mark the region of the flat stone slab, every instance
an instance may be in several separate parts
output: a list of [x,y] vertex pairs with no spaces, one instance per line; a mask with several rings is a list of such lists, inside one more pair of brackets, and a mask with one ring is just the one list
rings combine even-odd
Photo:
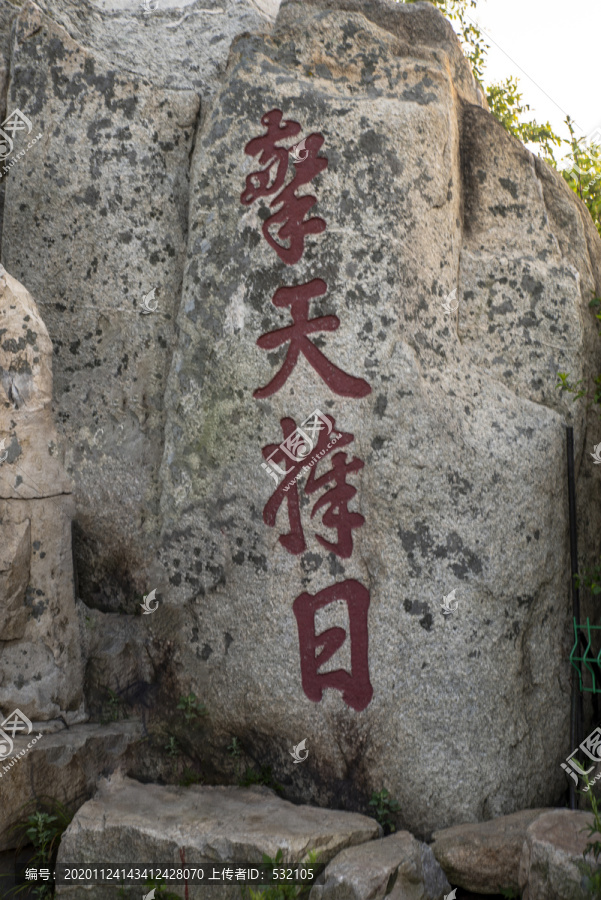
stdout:
[[532,822],[548,810],[542,809],[522,811],[485,822],[463,824],[437,831],[433,835],[432,851],[451,883],[477,893],[499,893],[504,889],[517,890],[521,855],[527,831]]
[[[592,894],[587,888],[583,870],[583,853],[589,840],[588,826],[594,822],[592,814],[578,810],[556,809],[541,814],[528,828],[522,850],[519,872],[519,887],[523,900],[588,900]],[[593,863],[594,858],[586,857]]]
[[[263,852],[274,858],[281,848],[284,861],[303,860],[311,849],[319,852],[321,862],[327,863],[343,849],[379,837],[380,828],[376,821],[360,814],[296,805],[279,798],[265,787],[242,788],[226,786],[192,786],[185,788],[140,783],[128,778],[115,776],[102,782],[96,796],[81,807],[61,840],[58,863],[78,864],[97,862],[137,865],[141,863],[182,867],[182,854],[187,865],[240,862],[261,862]],[[90,894],[83,886],[57,886],[57,895],[84,900]],[[211,888],[211,898],[240,898],[239,884]],[[94,888],[94,898],[114,897],[114,886],[100,885]],[[189,900],[195,900],[207,888],[202,885],[189,885]]]
[[335,857],[325,870],[323,885],[315,885],[311,891],[309,900],[378,900],[386,896],[400,900],[441,900],[446,892],[450,892],[451,888],[430,847],[418,841],[408,831],[401,831],[386,838],[344,850]]
[[[142,729],[139,721],[129,720],[106,725],[82,724],[58,731],[51,730],[61,726],[56,723],[35,723],[31,735],[14,737],[14,751],[9,758],[0,762],[0,851],[13,848],[17,840],[9,829],[23,818],[23,805],[39,796],[52,797],[70,808],[94,790],[99,774],[113,771],[129,746],[141,737]],[[28,746],[41,733],[42,737],[28,750]]]

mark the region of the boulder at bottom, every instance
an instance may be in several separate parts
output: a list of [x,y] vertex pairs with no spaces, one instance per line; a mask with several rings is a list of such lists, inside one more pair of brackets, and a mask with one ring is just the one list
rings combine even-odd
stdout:
[[[80,808],[61,841],[57,862],[77,865],[99,863],[137,867],[141,865],[181,868],[185,866],[261,862],[264,853],[274,858],[280,848],[285,862],[302,861],[310,850],[316,850],[325,864],[344,848],[379,837],[380,828],[376,821],[360,814],[296,805],[280,799],[266,787],[192,786],[186,788],[140,783],[131,779],[114,776],[102,782],[96,796]],[[211,887],[211,900],[240,900],[240,885],[235,882]],[[77,900],[90,900],[89,887],[57,885],[57,896]],[[189,883],[187,891],[169,883],[169,891],[192,900],[206,896],[207,886]],[[116,889],[111,885],[97,885],[94,889],[94,900],[114,899]],[[131,897],[142,895],[139,888],[131,888]]]
[[[523,900],[588,900],[593,895],[587,888],[585,874],[583,870],[583,853],[589,840],[589,827],[593,822],[593,816],[589,813],[556,808],[541,815],[528,827],[523,847],[519,871],[519,884]],[[601,835],[597,834],[593,839],[601,840]],[[595,858],[587,857],[594,864]]]
[[436,831],[433,836],[432,849],[437,860],[453,884],[475,893],[496,894],[506,890],[517,891],[521,855],[528,828],[546,809],[525,810],[480,823],[467,823]]
[[335,857],[325,870],[323,885],[314,885],[309,900],[378,900],[387,896],[392,900],[442,900],[444,894],[450,891],[450,885],[428,846],[419,842],[407,831],[402,831],[388,837],[344,850]]
[[72,810],[93,793],[99,775],[114,771],[120,764],[128,749],[142,738],[142,727],[140,722],[134,719],[102,725],[93,723],[76,725],[66,730],[59,722],[35,723],[31,735],[16,736],[13,740],[14,748],[10,756],[0,761],[0,851],[14,848],[20,839],[13,829],[30,811],[30,807],[41,797],[57,801]]

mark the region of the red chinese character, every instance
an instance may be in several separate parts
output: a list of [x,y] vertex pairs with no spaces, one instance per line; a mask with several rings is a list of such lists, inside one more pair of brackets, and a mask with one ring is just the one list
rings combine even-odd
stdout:
[[348,375],[328,360],[318,347],[306,335],[320,331],[336,331],[341,323],[337,316],[330,315],[309,319],[309,303],[312,298],[323,295],[327,289],[326,283],[321,279],[315,279],[306,284],[279,288],[271,300],[276,307],[290,306],[292,319],[294,324],[263,335],[257,340],[257,345],[263,349],[270,350],[289,342],[286,358],[281,368],[271,381],[265,387],[255,390],[253,396],[258,399],[270,396],[282,387],[293,370],[301,352],[334,393],[343,396],[358,398],[371,394],[371,388],[367,382],[362,379]]
[[[290,120],[286,120],[281,124],[283,113],[277,108],[261,116],[261,122],[267,129],[266,134],[250,140],[245,147],[245,154],[252,156],[260,154],[259,161],[265,168],[247,176],[245,189],[241,195],[241,202],[245,205],[250,205],[259,197],[264,196],[277,192],[283,185],[288,170],[288,149],[275,146],[277,142],[297,135],[301,129],[300,123]],[[277,164],[275,179],[270,186],[271,170],[274,164]]]
[[[263,510],[263,519],[266,525],[271,527],[275,526],[277,513],[284,500],[287,500],[290,532],[279,537],[280,543],[291,553],[296,555],[305,551],[306,545],[301,521],[297,481],[296,477],[305,466],[323,452],[324,457],[335,450],[334,445],[327,451],[326,447],[335,429],[335,420],[331,417],[332,423],[332,431],[329,435],[325,429],[321,430],[316,445],[310,453],[301,459],[293,461],[291,467],[284,471],[285,476],[268,501]],[[282,462],[287,465],[291,456],[285,452],[281,445],[270,444],[262,449],[264,459],[269,460],[270,464]],[[296,424],[292,418],[287,417],[280,420],[285,442],[296,430]],[[352,434],[342,433],[335,446],[345,446],[354,440]]]
[[[303,593],[292,603],[299,634],[301,672],[303,691],[312,702],[321,702],[324,689],[329,688],[341,691],[344,702],[357,711],[365,710],[374,694],[369,678],[368,651],[368,628],[367,617],[370,599],[368,590],[353,578],[322,590],[314,595]],[[347,637],[345,629],[338,627],[329,628],[317,636],[315,632],[315,616],[318,610],[338,600],[346,600],[349,616],[351,649],[351,673],[341,669],[320,674],[317,670],[325,664],[342,645]]]
[[[304,248],[304,239],[306,234],[318,234],[326,230],[326,222],[322,218],[314,217],[304,221],[305,216],[318,200],[312,195],[295,196],[297,189],[308,183],[318,174],[327,168],[328,162],[327,157],[318,157],[318,152],[324,141],[323,135],[312,133],[304,141],[305,149],[308,154],[296,170],[295,178],[270,202],[270,207],[275,207],[281,204],[281,208],[264,222],[262,230],[265,238],[287,265],[293,265],[301,259]],[[269,232],[273,226],[279,226],[276,231],[278,240]],[[288,242],[285,247],[282,242]]]
[[319,535],[315,535],[324,548],[332,551],[341,558],[350,558],[353,549],[352,530],[360,527],[366,522],[362,514],[349,512],[348,504],[357,492],[356,488],[346,483],[346,474],[364,468],[364,462],[355,456],[348,464],[345,452],[338,452],[332,458],[332,469],[316,479],[316,468],[312,469],[305,488],[306,494],[311,494],[332,481],[336,484],[315,503],[311,515],[312,519],[318,510],[325,506],[329,507],[324,514],[322,520],[325,527],[338,529],[338,543],[334,544]]

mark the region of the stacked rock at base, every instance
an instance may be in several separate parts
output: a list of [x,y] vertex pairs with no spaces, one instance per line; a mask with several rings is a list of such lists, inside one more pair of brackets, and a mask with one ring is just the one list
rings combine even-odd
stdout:
[[75,605],[71,537],[71,523],[74,511],[71,483],[64,472],[52,410],[52,344],[31,294],[0,266],[0,531],[4,537],[0,557],[0,709],[6,717],[17,707],[29,720],[47,720],[61,716],[72,722],[83,718],[83,677],[78,618]]

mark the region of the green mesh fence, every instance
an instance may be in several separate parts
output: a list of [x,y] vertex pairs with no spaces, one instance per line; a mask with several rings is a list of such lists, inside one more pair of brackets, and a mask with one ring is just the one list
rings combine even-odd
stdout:
[[[580,692],[601,693],[601,626],[590,625],[589,618],[586,619],[586,624],[578,625],[574,617],[574,628],[575,642],[570,655],[570,662],[578,673]],[[576,655],[584,643],[586,645],[582,655]]]

